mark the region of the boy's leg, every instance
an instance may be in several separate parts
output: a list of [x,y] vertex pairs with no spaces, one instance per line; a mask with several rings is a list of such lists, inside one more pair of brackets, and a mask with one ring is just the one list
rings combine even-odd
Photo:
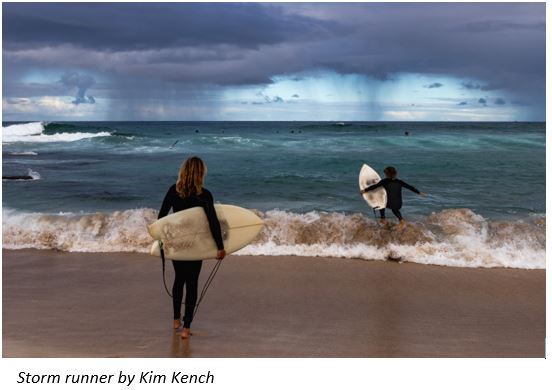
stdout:
[[380,224],[384,225],[388,224],[387,223],[385,215],[385,209],[381,209],[379,210],[380,214],[380,221],[379,219]]
[[399,219],[399,225],[400,227],[404,226],[405,222],[399,209],[392,209],[393,214]]
[[402,214],[401,214],[399,209],[392,209],[393,214],[400,220],[398,221],[402,221],[403,219]]

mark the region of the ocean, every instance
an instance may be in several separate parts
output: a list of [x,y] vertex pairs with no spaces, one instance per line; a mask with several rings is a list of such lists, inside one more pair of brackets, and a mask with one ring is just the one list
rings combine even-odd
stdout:
[[[4,123],[2,133],[3,176],[28,175],[32,180],[2,180],[3,247],[8,249],[29,248],[95,252],[147,252],[151,241],[144,226],[154,220],[168,187],[175,182],[180,164],[189,156],[199,155],[209,167],[205,185],[214,195],[216,202],[234,204],[255,210],[267,222],[264,230],[253,244],[241,250],[238,254],[317,256],[379,260],[397,258],[418,263],[465,267],[545,268],[545,123],[399,122],[54,122]],[[404,189],[402,214],[409,223],[404,230],[379,228],[372,212],[359,194],[358,173],[365,162],[381,173],[386,165],[396,166],[401,179],[427,193],[425,198]],[[388,218],[395,223],[394,216],[388,211]]]

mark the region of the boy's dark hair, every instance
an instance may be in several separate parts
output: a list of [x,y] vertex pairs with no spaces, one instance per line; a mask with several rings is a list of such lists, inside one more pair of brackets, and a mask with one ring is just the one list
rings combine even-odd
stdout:
[[393,166],[389,166],[384,169],[384,174],[385,172],[386,177],[390,178],[394,178],[397,176],[397,172],[396,168],[392,167]]

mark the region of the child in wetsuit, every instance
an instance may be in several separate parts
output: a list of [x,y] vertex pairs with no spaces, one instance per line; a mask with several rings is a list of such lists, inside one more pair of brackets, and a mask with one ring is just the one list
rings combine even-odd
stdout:
[[[404,220],[400,212],[402,205],[402,188],[404,187],[420,195],[425,196],[425,194],[421,192],[414,187],[397,178],[397,170],[393,167],[385,167],[384,172],[386,177],[375,184],[368,187],[360,192],[363,193],[374,190],[379,187],[383,186],[387,194],[387,201],[386,208],[389,208],[399,220],[399,225],[404,226]],[[385,209],[380,209],[380,216],[383,223],[385,223]]]

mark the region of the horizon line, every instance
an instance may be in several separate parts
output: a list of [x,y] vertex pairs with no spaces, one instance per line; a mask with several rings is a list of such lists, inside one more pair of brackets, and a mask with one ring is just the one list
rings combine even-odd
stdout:
[[307,122],[330,123],[338,124],[341,123],[419,123],[546,123],[546,120],[522,120],[500,121],[478,120],[480,121],[456,120],[428,120],[424,121],[418,120],[404,121],[382,120],[353,120],[349,121],[339,120],[327,120],[323,121],[319,120],[2,120],[3,123],[6,122],[35,123],[39,122],[43,123],[62,122],[146,122],[264,122],[268,123],[281,122]]

